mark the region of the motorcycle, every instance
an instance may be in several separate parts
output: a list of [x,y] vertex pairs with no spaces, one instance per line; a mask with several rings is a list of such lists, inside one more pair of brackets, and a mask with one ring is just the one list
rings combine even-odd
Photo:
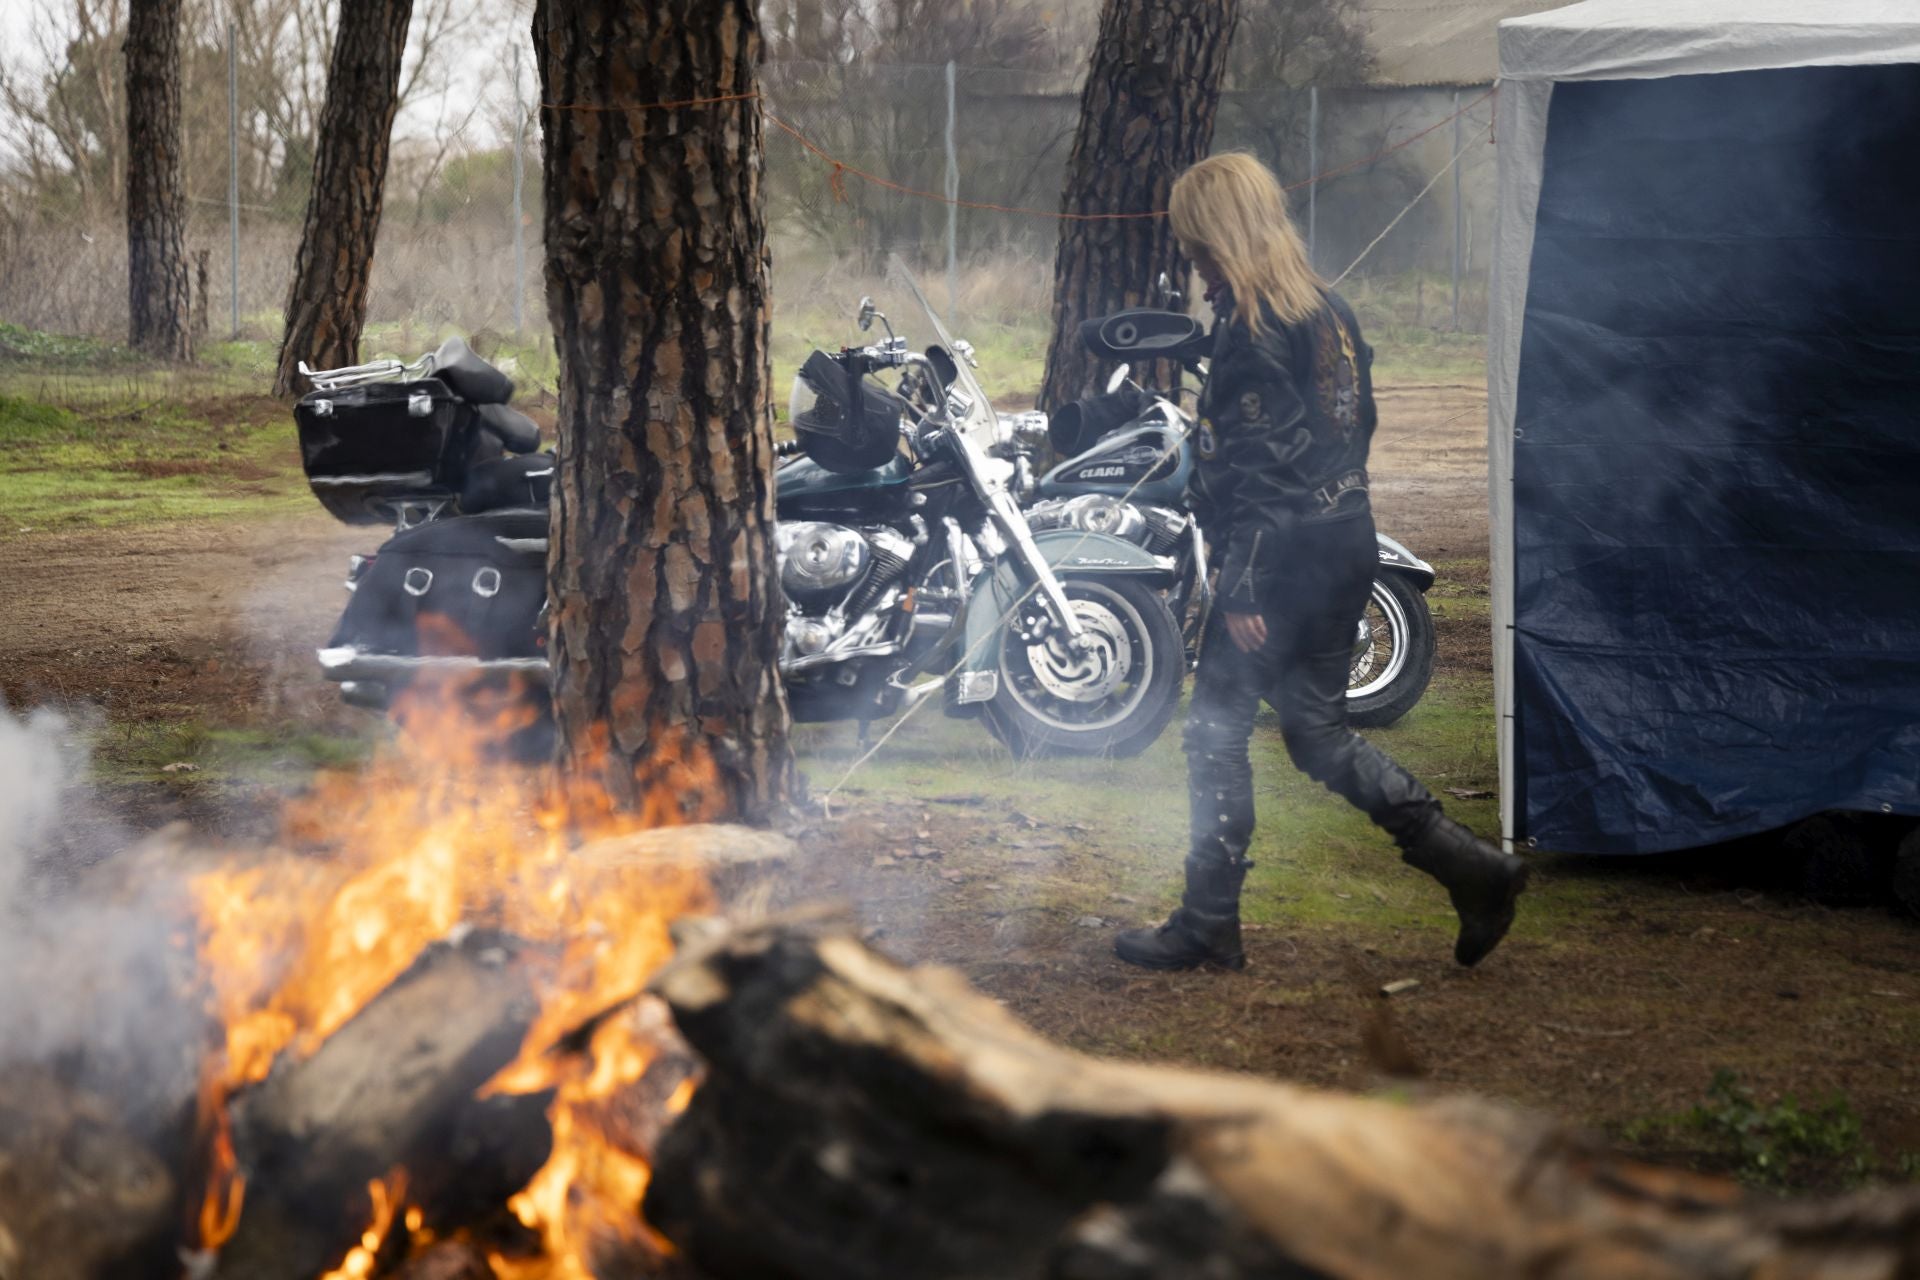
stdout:
[[[1165,362],[1200,375],[1210,342],[1199,320],[1180,311],[1136,308],[1081,324],[1080,339],[1089,352],[1120,364],[1104,394],[1063,407],[1049,418],[1039,414],[1014,415],[1009,433],[1028,468],[1044,449],[1065,459],[1020,489],[1033,530],[1084,530],[1119,538],[1178,561],[1168,605],[1182,619],[1189,653],[1195,653],[1209,607],[1207,549],[1204,533],[1180,505],[1193,464],[1190,441],[1196,421],[1180,404],[1179,378],[1165,395],[1129,381],[1135,362]],[[1433,568],[1391,537],[1377,533],[1379,566],[1365,611],[1357,625],[1349,671],[1348,716],[1356,727],[1379,727],[1398,721],[1419,702],[1430,680],[1435,652],[1434,626],[1425,595],[1436,579]],[[1159,286],[1163,295],[1171,293],[1164,275]]]
[[[789,415],[796,438],[777,447],[775,544],[787,610],[779,667],[796,721],[874,721],[938,693],[949,716],[976,717],[1016,754],[1136,754],[1157,738],[1176,709],[1185,668],[1181,630],[1167,603],[1178,562],[1126,538],[1092,530],[1030,530],[1015,500],[1001,423],[969,371],[968,349],[948,336],[910,279],[902,279],[939,342],[916,354],[867,299],[858,317],[864,333],[879,319],[889,336],[875,344],[812,353],[796,375]],[[547,501],[555,457],[539,452],[533,424],[507,407],[512,383],[455,339],[409,366],[396,361],[307,373],[315,387],[294,410],[313,492],[341,520],[394,523],[394,533],[375,555],[351,559],[348,605],[318,663],[350,704],[385,709],[411,681],[434,672],[528,681],[545,698]]]

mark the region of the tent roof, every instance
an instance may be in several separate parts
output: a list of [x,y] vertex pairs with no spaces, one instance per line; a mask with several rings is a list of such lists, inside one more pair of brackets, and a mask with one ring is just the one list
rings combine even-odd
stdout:
[[1513,80],[1638,78],[1784,67],[1920,61],[1920,5],[1911,0],[1584,0],[1547,12],[1512,18],[1500,24],[1500,73]]

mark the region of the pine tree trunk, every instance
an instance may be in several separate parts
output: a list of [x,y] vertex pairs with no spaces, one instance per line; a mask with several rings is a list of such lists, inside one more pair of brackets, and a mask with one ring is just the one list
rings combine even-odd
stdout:
[[185,207],[181,186],[181,150],[180,35],[182,0],[131,0],[125,48],[127,63],[127,191],[130,345],[138,350],[165,360],[191,359],[191,285],[184,241]]
[[[1062,206],[1065,213],[1135,213],[1165,210],[1174,179],[1210,147],[1238,0],[1106,0],[1092,65],[1087,76]],[[1181,288],[1189,271],[1164,217],[1063,221],[1056,259],[1052,331],[1039,405],[1048,411],[1096,390],[1097,362],[1079,343],[1077,324],[1127,306],[1150,305],[1154,283],[1163,271]]]
[[296,367],[302,359],[315,368],[334,368],[356,363],[365,314],[369,279],[381,215],[392,121],[397,107],[399,79],[411,10],[411,0],[341,0],[306,218],[288,305],[274,393],[285,398],[308,390]]
[[751,0],[541,0],[533,23],[545,103],[545,171],[547,287],[561,369],[550,565],[551,647],[561,762],[570,777],[603,785],[611,803],[668,821],[696,817],[764,818],[786,799],[792,782],[785,698],[775,668],[783,613],[770,537],[773,507],[762,116],[752,100],[623,110],[619,107],[754,94],[761,43]]

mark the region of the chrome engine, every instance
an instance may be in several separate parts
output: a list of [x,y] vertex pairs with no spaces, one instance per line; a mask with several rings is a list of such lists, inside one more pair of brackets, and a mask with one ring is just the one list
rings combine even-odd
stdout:
[[861,529],[826,522],[790,521],[777,523],[775,534],[782,589],[790,606],[781,666],[789,672],[874,652],[877,646],[886,646],[893,616],[885,607],[899,598],[898,584],[916,550],[914,541],[886,526]]
[[1174,509],[1133,503],[1111,495],[1097,493],[1042,500],[1024,511],[1030,528],[1037,532],[1056,528],[1111,535],[1140,546],[1159,556],[1172,553],[1193,523],[1190,516]]
[[869,541],[857,530],[832,523],[810,522],[782,522],[776,525],[776,545],[779,556],[782,589],[790,602],[800,609],[810,609],[838,603],[868,572],[873,557]]

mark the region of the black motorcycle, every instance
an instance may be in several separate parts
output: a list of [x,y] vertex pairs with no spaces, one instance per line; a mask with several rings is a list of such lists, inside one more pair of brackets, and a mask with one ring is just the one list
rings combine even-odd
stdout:
[[[1209,606],[1205,534],[1181,507],[1193,463],[1189,441],[1195,421],[1180,405],[1179,370],[1201,374],[1210,339],[1197,319],[1180,311],[1135,308],[1081,324],[1080,339],[1090,353],[1121,364],[1103,395],[1064,406],[1050,417],[1017,414],[1010,434],[1028,459],[1038,456],[1041,442],[1062,462],[1020,488],[1029,523],[1034,530],[1087,530],[1117,537],[1159,554],[1178,554],[1180,566],[1168,602],[1184,623],[1189,647],[1195,646]],[[1425,594],[1435,580],[1435,570],[1394,539],[1378,533],[1378,569],[1365,612],[1358,623],[1350,665],[1349,720],[1361,728],[1388,725],[1405,715],[1421,699],[1430,680],[1435,653],[1434,627]],[[1164,394],[1128,381],[1132,367],[1149,363],[1172,370],[1172,389]]]
[[[810,356],[797,374],[789,416],[796,438],[780,446],[775,537],[788,613],[779,665],[796,720],[879,720],[937,692],[951,716],[977,717],[1016,753],[1135,754],[1157,738],[1175,710],[1185,669],[1183,638],[1165,599],[1182,570],[1178,560],[1118,536],[1087,530],[1030,531],[1010,490],[1017,468],[1000,456],[1001,423],[923,299],[924,316],[941,343],[915,354],[902,338]],[[391,362],[309,373],[316,388],[295,407],[306,470],[317,497],[343,521],[393,523],[396,531],[375,555],[352,559],[347,610],[318,661],[349,703],[386,708],[400,689],[429,672],[514,678],[544,692],[547,499],[554,458],[539,452],[533,424],[507,407],[512,383],[455,339],[412,366]],[[884,317],[863,300],[861,328]]]

